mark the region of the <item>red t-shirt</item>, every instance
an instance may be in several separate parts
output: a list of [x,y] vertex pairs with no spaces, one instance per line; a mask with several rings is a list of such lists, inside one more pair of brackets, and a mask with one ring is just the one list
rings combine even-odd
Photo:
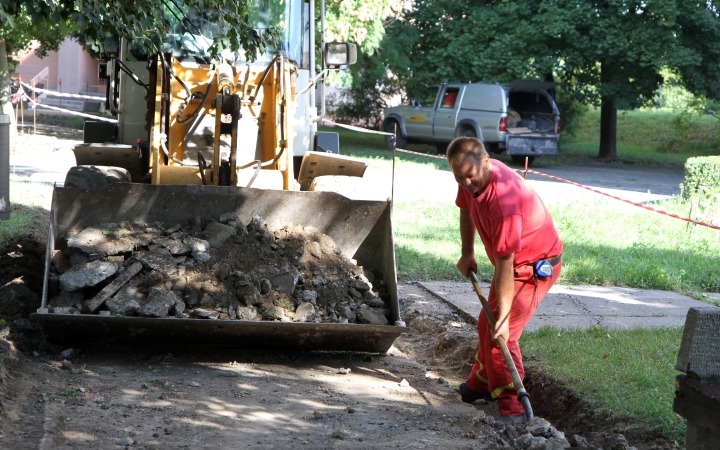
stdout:
[[456,202],[457,207],[468,210],[475,226],[479,233],[491,263],[495,266],[495,259],[514,253],[514,267],[533,263],[539,260],[561,255],[563,247],[550,215],[540,197],[522,177],[498,160],[490,160],[494,168],[490,182],[484,192],[476,197],[459,187]]

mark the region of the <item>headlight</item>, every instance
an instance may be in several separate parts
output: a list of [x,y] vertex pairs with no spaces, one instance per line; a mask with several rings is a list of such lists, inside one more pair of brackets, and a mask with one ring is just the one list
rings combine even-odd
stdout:
[[355,44],[351,43],[337,42],[326,43],[325,48],[325,63],[330,68],[337,68],[343,65],[350,65],[356,63],[357,59],[357,49]]

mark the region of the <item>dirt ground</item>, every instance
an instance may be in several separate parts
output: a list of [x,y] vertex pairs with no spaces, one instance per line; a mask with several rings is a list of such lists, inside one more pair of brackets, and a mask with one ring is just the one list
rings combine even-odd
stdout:
[[[2,396],[0,423],[0,447],[16,449],[91,448],[121,448],[132,441],[131,448],[485,448],[511,448],[505,431],[491,425],[497,410],[493,403],[463,404],[452,389],[464,380],[475,350],[475,330],[444,303],[414,284],[401,285],[401,307],[409,328],[387,354],[324,352],[293,352],[278,350],[226,351],[175,349],[155,351],[87,346],[62,355],[65,348],[36,344],[37,333],[23,320],[3,330],[0,345]],[[582,434],[596,448],[673,448],[668,442],[646,434],[631,436],[618,447],[610,445],[623,429],[617,418],[599,418],[599,423],[582,404],[568,401],[572,394],[564,393],[569,414],[553,418],[567,430]],[[537,414],[558,409],[553,397],[541,388],[543,377],[528,385]],[[569,420],[581,414],[586,422]]]

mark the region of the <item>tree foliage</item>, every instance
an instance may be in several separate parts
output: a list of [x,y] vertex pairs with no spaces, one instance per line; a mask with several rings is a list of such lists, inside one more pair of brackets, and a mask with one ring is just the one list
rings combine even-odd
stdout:
[[683,85],[692,92],[712,98],[720,98],[720,81],[716,75],[720,60],[720,21],[715,0],[696,2],[684,0],[518,0],[511,2],[500,0],[416,0],[412,11],[389,31],[390,37],[415,36],[413,44],[405,47],[408,57],[386,62],[405,82],[411,93],[428,84],[444,82],[510,81],[514,79],[544,79],[550,73],[564,83],[564,92],[585,104],[603,107],[600,157],[615,157],[615,112],[618,107],[630,109],[645,105],[653,98],[663,81],[661,72],[665,67],[679,76]]

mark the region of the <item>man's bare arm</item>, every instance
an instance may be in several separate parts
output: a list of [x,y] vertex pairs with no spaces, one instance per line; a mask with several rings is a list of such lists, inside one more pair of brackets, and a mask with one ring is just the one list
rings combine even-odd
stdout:
[[471,270],[477,273],[477,263],[474,252],[475,235],[476,231],[468,210],[464,209],[460,209],[460,222],[461,248],[461,256],[457,264],[457,266],[463,276],[468,277],[470,269]]
[[514,296],[514,254],[510,254],[500,258],[496,258],[495,276],[495,284],[498,301],[498,310],[496,320],[496,329],[492,336],[495,340],[500,336],[504,337],[506,343],[509,338],[509,318]]

